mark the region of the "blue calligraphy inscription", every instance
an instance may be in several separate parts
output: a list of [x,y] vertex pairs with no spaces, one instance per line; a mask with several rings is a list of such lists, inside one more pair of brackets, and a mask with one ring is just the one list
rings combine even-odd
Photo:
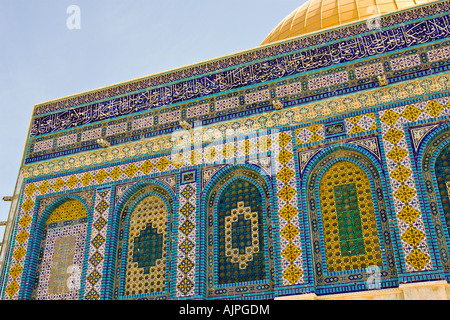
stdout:
[[161,107],[224,92],[281,78],[306,72],[313,70],[393,51],[446,38],[450,35],[449,24],[449,16],[447,15],[423,21],[349,39],[284,56],[189,80],[114,99],[77,108],[47,115],[34,119],[30,133],[30,138],[49,133],[67,129],[147,110]]

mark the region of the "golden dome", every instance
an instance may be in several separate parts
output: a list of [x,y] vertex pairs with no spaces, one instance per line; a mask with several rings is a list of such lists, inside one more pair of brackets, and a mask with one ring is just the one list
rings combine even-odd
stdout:
[[290,38],[325,29],[364,20],[379,14],[384,14],[393,12],[436,1],[437,0],[309,0],[294,11],[278,24],[260,45],[263,45]]

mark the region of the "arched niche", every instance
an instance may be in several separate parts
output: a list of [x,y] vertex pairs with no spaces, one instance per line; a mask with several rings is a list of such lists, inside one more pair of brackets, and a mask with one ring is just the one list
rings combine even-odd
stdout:
[[384,171],[377,160],[370,154],[358,147],[343,145],[335,145],[324,149],[315,155],[305,170],[304,178],[301,183],[303,206],[306,210],[313,263],[309,267],[314,277],[315,286],[318,294],[353,291],[386,287],[394,287],[398,285],[396,262],[398,260],[395,240],[389,222],[393,220],[386,195]]
[[269,294],[273,293],[274,283],[273,232],[271,201],[271,186],[269,181],[255,169],[249,166],[229,166],[220,170],[208,185],[203,195],[204,210],[207,222],[206,240],[206,254],[207,266],[206,271],[207,283],[206,294],[207,298],[241,297],[246,295]]
[[40,300],[79,300],[82,287],[82,275],[86,245],[86,241],[88,214],[88,209],[83,200],[76,196],[59,198],[47,207],[37,221],[32,245],[29,275],[28,279],[33,279],[32,283],[27,283],[25,295],[29,295],[28,298]]
[[113,299],[168,299],[170,295],[170,267],[171,255],[170,248],[171,222],[173,210],[173,199],[171,194],[163,187],[155,183],[138,184],[128,192],[120,202],[116,211],[119,218],[117,225],[118,233],[115,267]]
[[424,219],[428,226],[433,238],[435,238],[434,247],[433,260],[437,268],[442,270],[448,281],[450,278],[450,260],[448,247],[450,243],[450,192],[449,188],[450,184],[450,124],[446,124],[429,131],[427,135],[422,141],[417,150],[418,158],[417,164],[419,181],[422,186],[420,189],[426,210],[424,210]]

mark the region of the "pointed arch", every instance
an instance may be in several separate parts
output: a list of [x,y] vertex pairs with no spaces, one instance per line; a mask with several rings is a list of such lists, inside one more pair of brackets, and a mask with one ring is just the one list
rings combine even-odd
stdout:
[[173,214],[174,198],[173,193],[160,182],[152,180],[138,183],[132,186],[119,200],[115,210],[114,228],[116,236],[113,252],[110,253],[114,258],[114,272],[110,276],[114,277],[111,281],[111,296],[115,299],[136,299],[144,297],[152,299],[168,298],[170,290],[170,263],[171,259],[170,248],[171,221]]
[[390,287],[398,285],[396,266],[397,260],[395,239],[391,238],[392,231],[388,221],[392,218],[386,197],[386,183],[385,172],[373,155],[358,146],[343,144],[336,144],[325,148],[314,156],[305,168],[304,178],[301,183],[303,209],[306,210],[310,233],[309,238],[313,260],[309,271],[314,275],[317,294],[327,294],[330,284],[348,285],[346,291],[366,289],[369,267],[380,271],[380,287]]
[[445,123],[429,131],[426,136],[422,140],[417,150],[417,160],[416,164],[424,208],[426,208],[423,213],[429,232],[433,233],[433,238],[438,239],[435,243],[436,247],[435,254],[432,255],[432,259],[438,270],[442,271],[446,279],[450,281],[450,257],[449,253],[450,239],[450,191],[448,188],[450,185],[450,169],[448,157],[450,157],[450,123]]
[[85,201],[77,195],[68,195],[57,199],[50,203],[40,215],[36,214],[33,222],[34,226],[34,236],[29,248],[31,253],[26,264],[27,274],[24,285],[23,298],[28,299],[74,300],[81,299],[82,284],[82,277],[84,265],[84,255],[87,245],[86,241],[89,209]]
[[272,236],[273,231],[271,203],[272,199],[272,186],[270,177],[261,175],[257,166],[246,164],[223,167],[207,185],[202,197],[203,209],[206,221],[206,231],[203,238],[206,251],[205,261],[207,285],[206,294],[208,298],[239,296],[245,293],[250,294],[270,295],[273,291],[274,277],[273,241]]

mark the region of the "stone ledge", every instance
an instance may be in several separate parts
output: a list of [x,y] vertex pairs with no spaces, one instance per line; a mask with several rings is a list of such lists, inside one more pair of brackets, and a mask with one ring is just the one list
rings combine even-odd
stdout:
[[302,295],[285,296],[276,298],[276,300],[450,300],[450,286],[446,281],[442,280],[443,281],[435,281],[414,283],[402,284],[397,288],[374,290],[328,295],[318,296],[314,293],[310,293]]

